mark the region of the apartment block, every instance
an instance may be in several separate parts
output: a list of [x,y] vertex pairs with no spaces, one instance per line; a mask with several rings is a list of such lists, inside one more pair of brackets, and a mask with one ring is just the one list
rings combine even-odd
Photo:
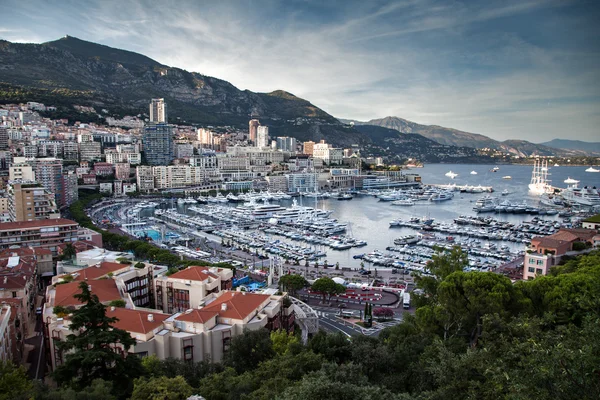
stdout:
[[153,168],[149,166],[136,166],[136,180],[138,188],[140,192],[146,192],[154,190],[155,186],[154,185],[154,179]]
[[158,124],[150,124],[144,128],[143,140],[144,152],[146,160],[149,165],[169,165],[173,159],[174,154],[173,141],[173,128],[166,124],[160,123]]
[[85,161],[100,161],[102,153],[101,149],[101,145],[99,142],[91,141],[87,141],[79,143],[79,152],[80,160]]
[[49,249],[53,254],[57,254],[58,246],[64,243],[72,242],[77,240],[79,227],[77,223],[67,219],[59,218],[59,219],[0,223],[0,249],[5,249],[12,246],[27,247],[41,247]]
[[8,209],[11,221],[17,222],[20,221],[31,221],[49,219],[56,219],[60,218],[60,213],[57,206],[54,194],[50,192],[42,186],[36,183],[30,184],[14,183],[8,185],[7,191],[8,197]]
[[115,174],[115,178],[118,180],[125,180],[129,179],[130,174],[131,170],[131,167],[129,163],[115,163],[114,166]]

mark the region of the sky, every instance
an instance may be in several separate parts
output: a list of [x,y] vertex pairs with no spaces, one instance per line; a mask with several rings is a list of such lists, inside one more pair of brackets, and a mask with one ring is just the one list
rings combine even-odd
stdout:
[[96,1],[42,1],[0,0],[0,9],[8,10],[0,20],[0,38],[12,41],[37,43],[54,40],[66,35],[144,54],[164,64],[227,80],[239,88],[260,92],[282,89],[304,98],[338,118],[365,120],[395,115],[422,124],[434,124],[486,135],[498,140],[519,139],[541,142],[557,138],[600,142],[600,0],[502,0],[480,1],[443,0],[353,1],[301,0],[173,1],[110,0]]

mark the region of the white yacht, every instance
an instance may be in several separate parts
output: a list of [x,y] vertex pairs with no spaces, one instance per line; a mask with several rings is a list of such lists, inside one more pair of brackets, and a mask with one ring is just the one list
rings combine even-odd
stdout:
[[585,172],[590,172],[595,173],[600,172],[600,170],[593,167],[590,167],[586,169]]
[[477,175],[478,173],[477,172],[473,170],[473,171],[470,172],[471,175]]
[[486,212],[494,212],[496,207],[496,204],[494,200],[491,196],[484,196],[478,200],[473,208],[473,210],[479,213]]
[[446,173],[445,176],[450,177],[452,179],[454,179],[457,175],[458,177],[458,174],[451,171],[450,171]]
[[565,201],[582,205],[587,206],[600,206],[600,196],[597,189],[588,187],[580,188],[578,186],[579,181],[576,180],[569,177],[568,179],[563,182],[569,186],[561,193]]
[[548,161],[544,159],[540,160],[538,157],[534,161],[534,166],[533,168],[531,181],[529,185],[529,190],[532,194],[539,195],[546,193],[551,193],[553,190],[549,180],[547,178],[549,174],[548,171]]
[[496,166],[489,171],[493,172],[497,172],[500,168]]
[[432,195],[429,199],[430,201],[437,202],[445,201],[450,200],[454,197],[452,192],[443,191]]
[[512,177],[507,175],[508,176],[503,176],[502,180],[503,179],[508,180],[512,179]]

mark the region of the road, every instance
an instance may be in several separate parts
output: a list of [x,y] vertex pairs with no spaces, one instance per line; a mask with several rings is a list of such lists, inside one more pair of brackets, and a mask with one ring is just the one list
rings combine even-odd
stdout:
[[34,349],[30,351],[26,360],[29,365],[28,374],[31,379],[43,379],[46,373],[46,367],[44,345],[43,326],[41,318],[36,318],[35,335],[25,340],[25,344],[33,345]]
[[354,335],[361,334],[377,337],[384,328],[396,325],[401,322],[401,319],[395,319],[392,321],[383,322],[374,324],[373,328],[363,328],[348,322],[344,323],[341,319],[336,316],[336,311],[330,309],[318,307],[312,307],[316,310],[319,320],[319,324],[320,328],[326,331],[334,333],[341,332],[350,338]]

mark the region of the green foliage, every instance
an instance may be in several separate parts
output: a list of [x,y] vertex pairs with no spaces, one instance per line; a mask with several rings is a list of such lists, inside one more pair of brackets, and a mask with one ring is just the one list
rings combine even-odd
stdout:
[[141,262],[137,262],[134,266],[135,268],[140,269],[145,267],[145,263]]
[[279,286],[281,290],[290,292],[291,295],[294,296],[296,295],[297,291],[307,286],[309,284],[304,277],[300,275],[296,274],[290,274],[282,276],[279,280]]
[[21,366],[16,366],[11,362],[0,361],[0,400],[27,399],[30,392],[33,387],[32,382],[28,379],[26,370]]
[[193,388],[187,383],[183,377],[179,376],[172,378],[162,377],[150,378],[151,379],[139,378],[134,381],[134,389],[130,400],[184,400],[193,394]]
[[125,264],[129,265],[132,264],[131,260],[128,259],[124,257],[120,257],[116,259],[117,262],[121,264]]
[[270,338],[272,343],[272,347],[275,353],[279,355],[284,355],[296,348],[301,344],[297,336],[290,332],[290,334],[284,330],[279,330],[277,331],[272,331],[270,334]]
[[71,387],[63,387],[53,390],[43,385],[37,388],[33,397],[37,400],[117,400],[117,397],[112,394],[113,386],[111,382],[108,382],[101,379],[96,379],[88,386],[79,391],[76,390]]
[[58,343],[58,347],[65,355],[65,362],[58,366],[53,373],[53,377],[59,385],[69,385],[78,391],[92,384],[95,379],[102,379],[114,384],[114,393],[121,396],[131,391],[131,381],[142,373],[141,361],[135,356],[123,357],[113,350],[113,346],[123,346],[126,352],[136,341],[125,331],[112,326],[117,318],[107,318],[106,313],[106,307],[101,303],[96,295],[91,293],[86,282],[82,282],[79,286],[81,293],[74,295],[84,305],[72,313],[70,329],[75,332],[80,334],[69,334],[64,341]]
[[109,304],[110,307],[126,308],[126,304],[125,300],[121,299],[116,299],[118,300],[112,300]]
[[335,283],[335,281],[328,277],[323,277],[316,280],[311,287],[311,290],[321,293],[323,297],[323,301],[325,301],[326,297],[330,299],[332,295],[344,293],[346,289],[343,285]]
[[253,331],[246,331],[244,335],[237,336],[232,339],[230,347],[224,358],[224,364],[235,369],[239,373],[251,370],[257,366],[261,362],[270,358],[274,355],[273,345],[271,341],[269,332],[265,329],[260,329]]

